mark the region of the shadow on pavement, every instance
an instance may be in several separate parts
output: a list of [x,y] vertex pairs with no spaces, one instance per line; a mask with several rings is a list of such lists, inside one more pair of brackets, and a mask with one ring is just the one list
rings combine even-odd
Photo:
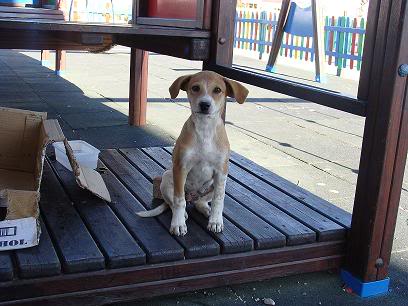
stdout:
[[[55,75],[54,71],[41,65],[39,61],[13,50],[1,50],[0,55],[0,106],[44,112],[48,112],[48,118],[54,118],[58,119],[68,139],[82,139],[101,149],[107,148],[161,146],[172,144],[174,140],[163,131],[157,127],[150,125],[141,128],[128,126],[128,116],[124,114],[127,110],[119,111],[111,107],[112,101],[96,93],[90,92],[84,93],[79,87],[63,78]],[[120,100],[128,103],[127,99]]]

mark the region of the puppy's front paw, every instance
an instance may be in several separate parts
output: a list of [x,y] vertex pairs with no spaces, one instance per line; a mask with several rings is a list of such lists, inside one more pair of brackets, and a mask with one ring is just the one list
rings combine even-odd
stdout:
[[222,217],[217,220],[210,220],[208,224],[207,229],[213,232],[218,233],[222,232],[223,228],[223,221]]
[[183,222],[179,224],[172,224],[170,228],[170,233],[177,236],[184,236],[187,232],[187,227],[185,222]]

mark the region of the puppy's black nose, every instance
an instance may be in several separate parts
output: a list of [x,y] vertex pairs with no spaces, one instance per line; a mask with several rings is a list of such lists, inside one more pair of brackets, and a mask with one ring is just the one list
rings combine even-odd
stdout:
[[208,102],[203,101],[199,103],[199,106],[202,112],[208,112],[210,108],[211,104],[212,103]]

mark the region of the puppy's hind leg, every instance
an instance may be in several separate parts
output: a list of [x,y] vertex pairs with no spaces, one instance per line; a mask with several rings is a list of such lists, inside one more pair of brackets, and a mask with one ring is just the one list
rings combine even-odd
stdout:
[[199,199],[194,203],[195,207],[196,211],[197,210],[206,217],[208,218],[210,216],[211,208],[209,204],[213,196],[213,194],[212,192]]

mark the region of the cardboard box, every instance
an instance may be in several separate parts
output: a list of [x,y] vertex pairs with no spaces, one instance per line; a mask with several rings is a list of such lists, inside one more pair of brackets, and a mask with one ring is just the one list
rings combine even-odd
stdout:
[[46,120],[47,114],[36,112],[4,108],[0,108],[0,207],[6,210],[5,220],[0,220],[0,251],[14,249],[26,248],[38,245],[40,236],[39,212],[40,189],[46,146],[50,143],[56,141],[63,141],[77,182],[80,187],[87,189],[100,198],[110,202],[110,195],[100,174],[94,170],[83,167],[78,164],[57,120]]

